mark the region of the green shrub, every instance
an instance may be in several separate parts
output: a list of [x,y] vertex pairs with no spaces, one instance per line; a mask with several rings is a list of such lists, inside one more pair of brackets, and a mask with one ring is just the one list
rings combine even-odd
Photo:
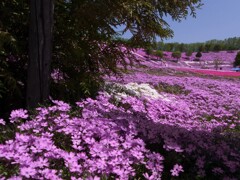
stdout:
[[162,59],[163,57],[163,51],[159,50],[158,49],[155,53],[155,55],[159,58],[157,59]]
[[202,56],[202,54],[199,50],[195,56],[198,58],[201,58]]
[[216,44],[215,46],[214,44],[213,51],[217,52],[222,50],[222,46],[220,44]]
[[7,32],[1,31],[0,32],[0,107],[1,111],[0,118],[4,118],[8,117],[11,110],[14,109],[18,108],[23,106],[24,102],[24,98],[23,98],[25,91],[24,85],[26,80],[26,56],[22,55],[24,56],[19,55],[21,51],[19,47],[18,42],[13,36],[13,35]]
[[234,63],[234,67],[239,66],[240,66],[240,51],[239,51],[236,56],[235,59]]
[[187,95],[191,92],[190,91],[185,89],[184,87],[177,85],[171,85],[166,83],[160,82],[162,83],[159,83],[153,87],[160,93],[163,92],[173,94],[178,95],[182,94]]
[[177,59],[181,58],[181,52],[180,51],[176,51],[172,53],[172,57]]
[[185,55],[189,57],[192,56],[192,50],[191,52],[190,50],[186,52]]
[[151,47],[147,47],[145,50],[145,51],[147,55],[151,55],[153,53],[153,49]]

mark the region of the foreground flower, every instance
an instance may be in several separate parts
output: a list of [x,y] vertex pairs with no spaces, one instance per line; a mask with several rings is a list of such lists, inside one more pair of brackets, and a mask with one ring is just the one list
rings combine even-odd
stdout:
[[17,109],[19,110],[13,110],[10,115],[10,122],[12,123],[16,122],[20,119],[27,119],[28,117],[27,110],[21,109]]
[[0,119],[0,125],[5,125],[6,124],[4,120],[2,119]]
[[181,165],[175,164],[172,170],[170,170],[172,176],[179,176],[180,171],[181,172],[184,172],[183,167]]
[[[240,85],[238,80],[212,79],[192,77],[158,76],[137,71],[133,74],[128,74],[123,77],[123,82],[115,81],[109,84],[108,92],[102,92],[94,99],[89,98],[77,103],[78,107],[73,108],[67,103],[55,100],[53,106],[38,108],[35,114],[29,120],[19,125],[16,133],[8,138],[0,138],[0,180],[6,171],[12,171],[7,165],[12,164],[14,170],[10,177],[3,177],[7,179],[64,179],[87,179],[91,180],[106,179],[150,179],[154,180],[163,179],[170,179],[184,172],[183,176],[195,179],[199,176],[208,179],[219,179],[219,175],[226,175],[233,180],[240,176],[239,167],[240,148],[239,139],[239,103]],[[15,122],[28,117],[26,110],[16,110],[11,113],[11,121]],[[1,163],[9,169],[5,170]],[[188,168],[185,172],[182,167]],[[175,164],[181,161],[181,165]],[[164,168],[163,160],[166,164]],[[168,166],[172,164],[174,168]]]
[[29,178],[36,174],[36,170],[34,168],[28,167],[22,167],[21,170],[20,174],[25,177]]

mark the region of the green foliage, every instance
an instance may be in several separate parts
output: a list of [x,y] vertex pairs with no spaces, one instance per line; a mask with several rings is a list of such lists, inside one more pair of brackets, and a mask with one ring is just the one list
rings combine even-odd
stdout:
[[205,45],[201,44],[198,49],[198,52],[204,52],[205,50]]
[[9,160],[2,158],[0,158],[0,177],[10,178],[11,177],[15,175],[19,174],[19,165],[17,164],[12,164]]
[[[9,33],[7,32],[0,31],[0,108],[2,112],[0,116],[1,117],[7,117],[9,112],[13,109],[23,104],[23,96],[24,90],[23,86],[24,76],[25,75],[24,70],[24,61],[19,61],[18,51],[19,51],[16,39]],[[2,114],[6,112],[8,114]]]
[[15,90],[16,88],[16,80],[13,78],[8,69],[9,63],[7,62],[12,60],[8,58],[13,58],[12,56],[8,56],[8,55],[13,53],[13,52],[17,51],[16,42],[16,41],[10,34],[6,32],[0,31],[0,99],[4,97],[3,96],[6,92],[8,90]]
[[194,53],[190,50],[189,50],[184,54],[189,57],[193,55],[191,54]]
[[58,132],[54,132],[53,139],[55,145],[59,148],[68,152],[70,152],[74,151],[74,147],[73,149],[72,144],[71,135],[66,134]]
[[[28,3],[24,0],[12,0],[10,1],[6,0],[2,0],[0,3],[0,18],[1,16],[0,23],[0,31],[3,32],[8,35],[7,39],[8,43],[10,42],[14,42],[14,48],[12,46],[11,49],[18,49],[18,56],[22,56],[27,54],[27,46],[28,26],[28,20],[29,10]],[[9,53],[8,51],[5,55]]]
[[13,139],[15,138],[15,134],[17,130],[17,127],[15,125],[11,125],[7,124],[8,125],[2,126],[0,124],[0,144],[1,144],[7,141],[8,140]]
[[62,171],[61,176],[62,179],[66,180],[70,180],[72,175],[73,175],[69,170],[68,166],[67,168],[64,161],[64,159],[60,158],[62,159],[50,159],[49,164],[50,168],[52,169],[56,169],[60,171],[60,170]]
[[135,179],[140,180],[141,179],[145,179],[143,175],[143,174],[147,172],[148,173],[149,173],[147,169],[144,164],[137,164],[133,166],[135,167],[134,168],[136,172]]
[[155,55],[159,57],[159,58],[163,58],[163,54],[164,56],[163,51],[159,50],[158,49],[155,53]]
[[220,44],[216,44],[215,46],[214,44],[213,51],[216,51],[217,52],[222,50],[222,48]]
[[234,64],[234,67],[239,66],[240,66],[240,51],[239,51],[236,56],[235,59],[233,66]]
[[172,53],[172,57],[175,58],[179,59],[180,57],[181,59],[181,52],[180,51],[176,51]]
[[153,54],[153,49],[151,47],[147,47],[145,50],[146,54],[149,55]]
[[[130,60],[134,58],[131,54],[131,48],[138,47],[145,47],[148,54],[152,54],[152,48],[149,47],[154,43],[156,35],[162,38],[167,37],[171,37],[173,33],[166,22],[162,19],[165,13],[173,16],[173,20],[180,20],[184,17],[186,17],[189,12],[195,15],[195,9],[200,6],[200,0],[196,1],[192,1],[188,4],[177,2],[170,5],[167,0],[162,2],[144,1],[121,1],[109,1],[105,0],[90,2],[87,1],[83,2],[74,1],[68,2],[61,0],[57,0],[55,6],[55,30],[54,35],[55,43],[52,68],[59,69],[64,76],[64,80],[60,83],[52,83],[52,97],[69,101],[75,101],[80,98],[88,96],[94,96],[98,90],[102,83],[102,77],[106,74],[110,75],[113,73],[118,74],[117,64],[126,65],[125,58],[128,55]],[[133,37],[127,40],[118,37],[127,31],[131,31]],[[115,28],[125,23],[124,29],[118,33]],[[129,49],[123,50],[123,46]],[[191,9],[185,12],[189,8]]]
[[165,83],[160,83],[154,86],[154,87],[159,93],[164,92],[172,94],[180,95],[181,94],[187,95],[191,92],[187,90],[183,87],[178,85],[172,85]]
[[179,44],[178,48],[180,52],[185,52],[187,50],[185,45],[183,44],[185,43],[180,43],[182,44]]
[[158,42],[157,43],[157,49],[164,51],[180,51],[182,52],[190,50],[191,51],[195,52],[199,51],[204,52],[215,51],[226,50],[230,51],[231,50],[239,50],[240,48],[240,37],[235,37],[231,38],[228,38],[224,40],[211,40],[201,43],[192,43],[188,44],[180,43],[174,42],[176,43],[163,43],[162,41]]
[[212,49],[211,47],[212,45],[208,43],[206,43],[205,46],[205,51],[208,52]]
[[[120,73],[116,66],[120,64],[126,67],[125,57],[128,56],[132,60],[131,48],[140,47],[147,47],[155,42],[156,36],[163,38],[173,37],[173,33],[168,24],[163,18],[167,15],[171,16],[173,20],[178,21],[185,18],[189,15],[195,16],[195,12],[201,5],[201,0],[191,0],[187,3],[180,1],[170,1],[166,0],[162,1],[115,0],[111,1],[106,0],[88,1],[75,1],[55,0],[54,29],[54,42],[52,62],[51,70],[58,69],[63,76],[63,80],[56,82],[53,81],[51,85],[51,97],[71,102],[87,96],[94,96],[101,85],[103,76]],[[1,57],[1,68],[0,93],[2,97],[6,97],[5,101],[1,98],[0,109],[4,111],[9,111],[3,107],[7,105],[9,109],[16,109],[18,106],[23,107],[24,103],[27,76],[26,73],[27,68],[28,41],[29,5],[27,1],[23,0],[15,0],[11,1],[3,0],[0,4],[0,32],[7,32],[8,36],[5,41],[0,41],[0,53],[5,57]],[[132,32],[132,37],[128,40],[118,38],[127,31]],[[5,61],[10,57],[19,61],[9,62]],[[124,25],[123,31],[116,31],[117,27]],[[13,92],[8,98],[5,94],[10,94],[10,91]],[[11,81],[5,79],[11,77]],[[1,42],[6,42],[3,46]],[[124,51],[123,47],[128,47]]]
[[13,53],[17,51],[17,47],[18,48],[16,44],[16,40],[12,35],[7,32],[0,31],[0,56],[4,56],[8,55],[9,52]]
[[5,118],[9,116],[10,111],[13,109],[19,108],[24,106],[24,99],[26,79],[26,74],[27,66],[26,68],[27,56],[27,47],[28,25],[27,27],[28,19],[28,5],[26,1],[22,0],[14,0],[10,1],[6,0],[2,0],[0,3],[0,60],[0,106],[1,112],[0,116]]
[[[11,177],[19,173],[19,165],[17,164],[12,164],[12,162],[4,158],[0,158],[0,177],[10,178]],[[0,125],[0,144],[2,144],[9,140],[14,139],[15,137],[16,132],[18,132],[17,127],[18,126],[12,125],[6,125],[4,126]]]

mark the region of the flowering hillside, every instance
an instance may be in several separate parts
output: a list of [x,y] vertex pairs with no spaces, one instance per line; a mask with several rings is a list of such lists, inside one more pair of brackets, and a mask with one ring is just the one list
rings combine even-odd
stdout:
[[[177,59],[171,56],[173,52],[165,51],[163,53],[163,57],[159,58],[153,55],[147,55],[144,49],[137,49],[134,53],[137,57],[143,60],[147,60],[152,59],[158,60],[160,59],[168,66],[192,67],[194,68],[200,69],[215,69],[219,70],[221,67],[221,70],[225,70],[230,71],[233,67],[233,63],[236,56],[238,52],[238,50],[233,51],[229,51],[209,52],[201,52],[202,56],[198,59],[196,57],[197,52],[192,52],[191,56],[187,56],[185,52],[181,52],[181,58]],[[178,63],[171,63],[175,61],[178,60]]]
[[[202,55],[201,59],[207,61],[213,61],[214,59],[218,59],[222,60],[226,62],[233,62],[235,58],[238,51],[230,51],[232,52],[224,51],[221,51],[217,52],[202,52]],[[193,52],[191,56],[190,55],[189,60],[194,60],[196,57],[196,52]],[[166,58],[170,59],[172,58],[171,56],[171,52],[165,52],[165,54]],[[187,60],[187,57],[185,53],[182,53],[181,61],[182,60]]]
[[240,121],[240,97],[240,86],[239,79],[227,79],[214,77],[200,76],[193,73],[184,72],[163,68],[161,63],[142,60],[126,70],[122,77],[106,77],[104,86],[95,100],[90,98],[77,102],[75,107],[63,102],[55,100],[52,105],[37,108],[35,112],[28,112],[22,109],[12,111],[9,119],[11,124],[6,126],[4,120],[0,120],[0,179],[71,179],[96,180],[117,179],[121,180],[134,179],[149,179],[153,180],[164,179],[216,179],[235,180],[240,179]]

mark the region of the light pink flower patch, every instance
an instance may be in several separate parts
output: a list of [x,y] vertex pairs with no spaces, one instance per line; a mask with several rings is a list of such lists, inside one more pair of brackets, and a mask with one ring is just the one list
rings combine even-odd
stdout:
[[10,122],[13,123],[19,121],[21,119],[27,119],[28,117],[27,110],[21,109],[17,109],[19,110],[13,110],[10,115]]
[[175,164],[172,170],[170,170],[172,176],[179,176],[180,171],[181,172],[184,172],[183,167],[181,165]]
[[0,125],[5,125],[6,124],[4,120],[2,119],[0,119]]
[[34,168],[30,167],[22,167],[20,170],[20,174],[25,177],[29,178],[34,176],[37,172]]

